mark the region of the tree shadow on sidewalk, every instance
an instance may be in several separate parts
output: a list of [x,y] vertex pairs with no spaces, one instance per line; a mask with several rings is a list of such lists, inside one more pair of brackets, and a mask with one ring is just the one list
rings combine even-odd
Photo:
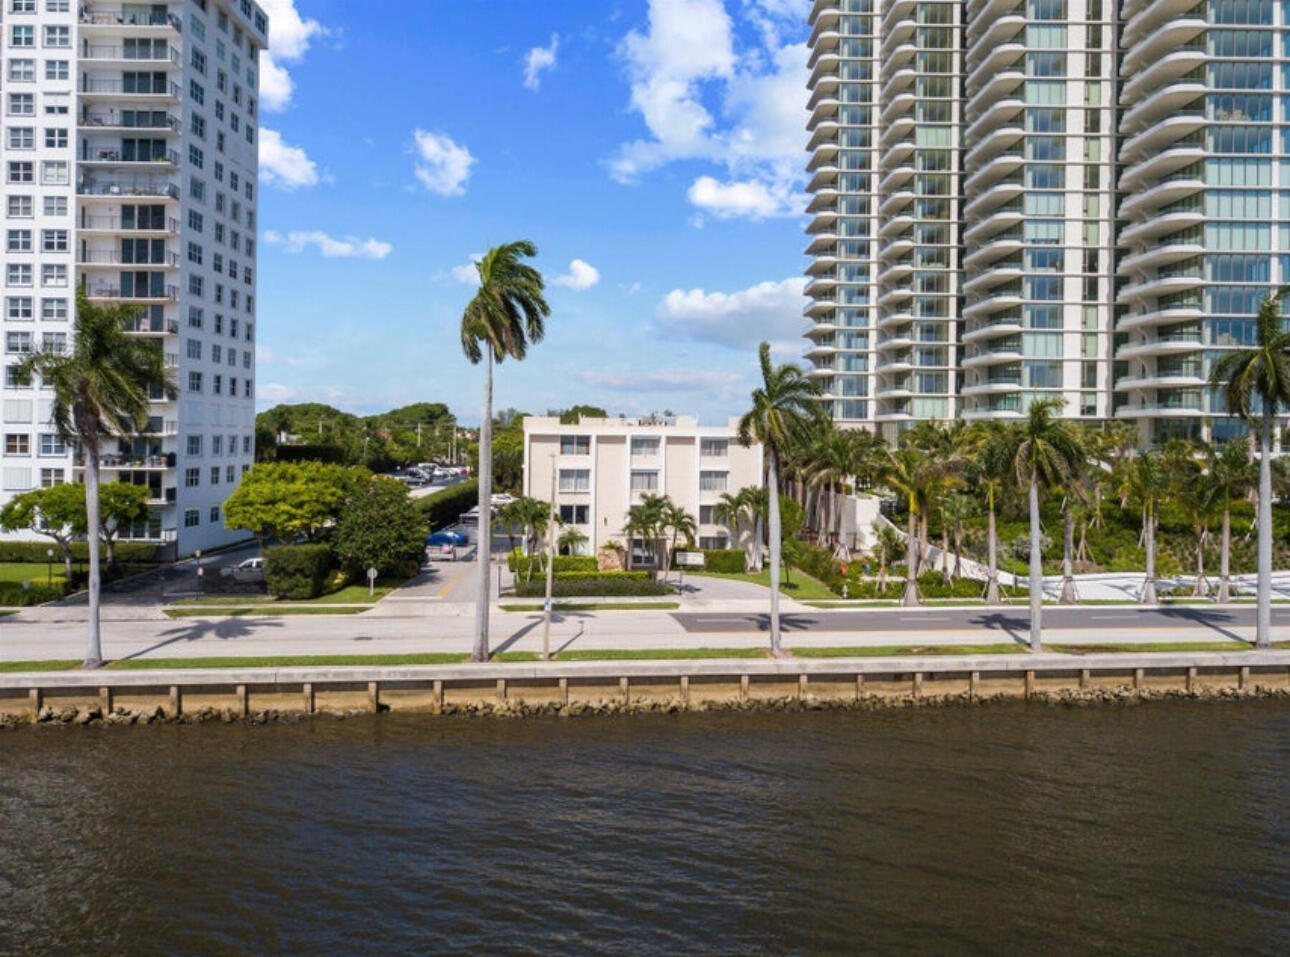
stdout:
[[976,618],[970,619],[969,624],[978,625],[988,630],[1003,631],[1016,643],[1025,647],[1029,647],[1029,617],[1015,617],[1003,612],[995,612]]
[[158,642],[148,647],[113,660],[128,661],[146,657],[162,649],[184,643],[212,639],[219,641],[229,641],[253,636],[263,629],[284,627],[281,621],[270,617],[249,619],[236,617],[207,620],[198,620],[186,625],[170,629],[162,633]]

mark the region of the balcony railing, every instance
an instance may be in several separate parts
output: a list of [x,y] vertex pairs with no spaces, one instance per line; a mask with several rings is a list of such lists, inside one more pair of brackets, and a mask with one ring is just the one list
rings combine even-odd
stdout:
[[79,19],[81,23],[114,26],[164,26],[172,28],[177,32],[182,32],[182,20],[174,14],[150,10],[127,10],[119,8],[106,8],[96,5],[87,5],[81,10]]
[[79,195],[121,196],[164,197],[176,200],[180,198],[179,188],[176,184],[159,180],[147,180],[95,179],[78,182],[77,191]]
[[164,232],[172,235],[177,234],[179,223],[177,219],[172,217],[168,218],[163,226],[159,228],[148,226],[127,226],[123,224],[120,216],[97,216],[81,215],[79,223],[80,228],[84,230],[117,231],[129,233],[134,232]]
[[112,127],[147,130],[162,130],[167,129],[177,132],[181,130],[181,124],[179,118],[167,112],[154,110],[85,110],[81,114],[77,124],[82,127]]
[[177,48],[171,46],[158,50],[148,45],[149,40],[144,43],[128,48],[120,44],[92,44],[82,47],[82,58],[89,60],[127,60],[153,63],[158,62],[169,62],[179,64],[182,60]]
[[92,147],[88,144],[84,144],[81,151],[80,162],[128,163],[135,163],[165,165],[179,165],[179,153],[171,148],[149,156],[136,156],[126,157],[123,149],[108,147]]
[[131,84],[129,89],[123,79],[107,79],[83,77],[79,85],[79,91],[84,94],[111,94],[124,96],[165,97],[178,100],[182,89],[174,82],[167,82],[158,87],[139,88],[137,84]]
[[179,331],[179,321],[174,319],[166,320],[157,320],[149,317],[137,319],[126,325],[125,331],[129,333],[150,334],[162,334],[177,335]]
[[167,285],[160,289],[149,289],[125,291],[121,285],[110,283],[89,283],[85,285],[86,295],[92,299],[120,299],[132,301],[176,301],[178,296],[178,287],[174,285]]
[[88,250],[78,253],[77,259],[78,263],[89,265],[104,265],[142,267],[158,266],[174,268],[179,267],[179,257],[177,253],[167,251],[161,261],[142,261],[123,257],[119,248],[109,250]]

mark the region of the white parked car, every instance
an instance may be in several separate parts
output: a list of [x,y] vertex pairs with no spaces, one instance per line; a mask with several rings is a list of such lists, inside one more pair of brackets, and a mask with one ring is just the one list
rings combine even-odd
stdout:
[[235,565],[222,568],[221,575],[232,579],[238,583],[262,583],[264,579],[264,559],[261,557],[247,558]]

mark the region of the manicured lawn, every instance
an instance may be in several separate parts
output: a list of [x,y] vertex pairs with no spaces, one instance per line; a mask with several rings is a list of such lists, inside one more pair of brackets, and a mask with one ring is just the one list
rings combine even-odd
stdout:
[[214,595],[182,600],[175,603],[173,607],[233,605],[240,607],[255,605],[270,605],[286,607],[296,607],[333,604],[372,604],[393,591],[401,582],[387,582],[376,586],[372,596],[366,584],[354,584],[315,599],[297,601],[277,599],[268,595]]
[[[0,564],[0,581],[21,583],[27,581],[45,584],[48,580],[49,569],[47,565],[39,563],[26,563],[6,562]],[[61,573],[62,567],[61,561],[54,561],[53,566],[53,582],[58,583],[65,580]]]
[[[563,603],[553,603],[553,611],[560,612],[593,611],[606,611],[621,610],[625,611],[646,610],[675,610],[681,606],[678,602],[659,601],[634,603],[624,602],[597,602],[581,604]],[[531,612],[544,610],[542,604],[525,604],[523,605],[501,605],[502,610],[509,612]]]
[[[781,594],[800,600],[814,599],[823,600],[838,598],[823,583],[795,568],[791,573],[791,579],[781,574]],[[741,573],[686,572],[688,577],[705,577],[744,581],[760,585],[768,589],[770,585],[769,569],[765,569],[759,573]]]
[[367,610],[371,606],[330,606],[326,605],[316,606],[265,605],[261,606],[209,606],[205,608],[179,608],[171,607],[164,609],[165,615],[172,619],[219,617],[244,617],[248,616],[271,617],[290,615],[355,615]]
[[337,655],[206,658],[149,658],[114,661],[108,665],[108,669],[125,670],[147,670],[166,669],[338,666],[355,665],[380,666],[455,664],[468,660],[469,655],[458,653],[423,653],[394,655]]
[[947,655],[1005,654],[1024,652],[1024,648],[1014,643],[967,645],[903,646],[810,647],[791,649],[794,657],[807,658],[914,656]]
[[0,662],[0,673],[11,673],[70,670],[81,666],[81,661],[63,660],[40,660],[34,661]]
[[767,656],[767,648],[710,648],[700,647],[679,649],[576,649],[563,652],[557,656],[558,660],[569,661],[623,660],[670,660],[736,658],[763,658]]
[[1045,643],[1044,648],[1048,651],[1073,655],[1115,653],[1218,651],[1237,652],[1252,650],[1252,645],[1242,641],[1197,642],[1174,642],[1107,644],[1085,644]]

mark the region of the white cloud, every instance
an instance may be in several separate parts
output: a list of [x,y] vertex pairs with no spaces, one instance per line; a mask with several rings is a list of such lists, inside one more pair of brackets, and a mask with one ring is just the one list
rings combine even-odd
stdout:
[[393,250],[392,244],[371,238],[365,240],[355,237],[335,238],[322,231],[292,231],[284,235],[276,231],[271,230],[264,233],[263,239],[266,243],[283,247],[285,251],[295,254],[313,246],[324,258],[355,258],[377,260],[385,259]]
[[295,86],[282,63],[298,63],[308,51],[314,39],[327,35],[331,32],[316,20],[302,17],[296,8],[296,0],[264,0],[261,4],[269,18],[269,47],[260,55],[260,94],[262,107],[271,111],[283,110],[289,103]]
[[265,183],[289,190],[304,186],[316,185],[319,180],[316,164],[310,160],[303,149],[286,144],[278,131],[266,128],[260,130],[259,165],[261,175]]
[[465,194],[465,182],[469,177],[472,166],[476,161],[467,148],[456,143],[448,135],[416,129],[414,133],[418,161],[415,167],[415,174],[424,186],[432,192],[445,196],[459,196]]
[[701,289],[670,291],[656,309],[656,321],[666,335],[741,349],[751,349],[765,339],[780,349],[800,351],[798,340],[805,324],[801,313],[807,301],[803,294],[805,279],[791,278],[777,282],[767,281],[733,293],[707,292]]
[[691,186],[687,195],[690,202],[699,209],[719,219],[742,217],[756,220],[785,215],[796,215],[805,205],[784,181],[734,181],[720,182],[710,176],[700,176]]
[[559,42],[558,34],[553,33],[548,47],[535,47],[529,50],[525,59],[524,87],[536,91],[540,86],[542,72],[554,69],[557,63],[557,57]]
[[[805,43],[784,41],[784,34],[804,32],[806,0],[743,0],[739,15],[754,26],[757,40],[748,41],[735,27],[722,0],[649,0],[649,28],[630,31],[619,46],[631,89],[631,106],[641,115],[650,137],[623,144],[609,163],[610,174],[620,182],[632,183],[653,169],[678,160],[704,160],[725,168],[727,185],[748,184],[765,195],[758,202],[715,197],[716,176],[703,176],[690,189],[691,200],[711,200],[703,209],[720,218],[777,216],[799,209],[803,198],[796,192],[804,181],[808,51]],[[775,211],[771,212],[768,197],[774,197]]]
[[600,280],[600,274],[597,269],[581,259],[573,259],[570,264],[568,273],[557,277],[551,281],[556,285],[563,286],[578,291],[583,291],[597,284]]
[[297,395],[296,390],[286,385],[278,383],[261,383],[256,386],[256,397],[259,405],[274,405],[289,401]]

